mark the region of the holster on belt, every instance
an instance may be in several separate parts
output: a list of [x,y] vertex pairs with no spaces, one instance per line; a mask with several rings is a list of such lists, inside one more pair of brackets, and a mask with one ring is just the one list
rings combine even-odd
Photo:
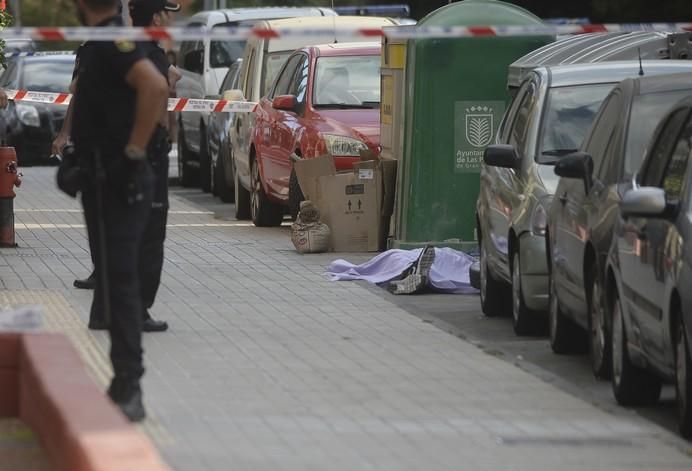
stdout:
[[164,127],[160,125],[157,125],[147,147],[147,155],[153,165],[163,156],[167,156],[170,151],[170,144],[168,130]]

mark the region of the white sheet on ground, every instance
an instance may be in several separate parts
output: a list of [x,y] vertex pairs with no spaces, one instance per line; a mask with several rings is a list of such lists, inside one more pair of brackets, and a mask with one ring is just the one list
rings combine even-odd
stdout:
[[[423,249],[415,249],[413,250],[389,250],[360,265],[355,265],[342,259],[332,262],[329,266],[326,274],[331,281],[341,281],[364,280],[374,284],[388,282],[397,278],[416,262]],[[447,248],[435,248],[435,259],[429,274],[429,283],[431,287],[440,292],[466,294],[477,293],[477,289],[471,288],[469,276],[469,268],[477,260],[466,253]]]

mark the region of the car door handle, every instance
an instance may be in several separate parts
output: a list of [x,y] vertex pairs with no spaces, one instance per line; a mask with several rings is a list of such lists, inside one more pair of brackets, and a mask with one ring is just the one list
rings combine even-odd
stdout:
[[567,193],[565,192],[558,198],[559,200],[563,206],[566,205],[568,199],[567,197]]

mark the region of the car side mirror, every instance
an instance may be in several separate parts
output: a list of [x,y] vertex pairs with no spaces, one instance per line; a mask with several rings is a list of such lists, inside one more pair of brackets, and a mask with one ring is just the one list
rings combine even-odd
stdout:
[[582,152],[576,152],[561,158],[555,165],[554,170],[555,174],[563,178],[580,179],[584,181],[585,193],[588,193],[592,185],[593,165],[593,159],[588,153]]
[[281,95],[274,98],[272,105],[274,109],[279,110],[291,112],[297,112],[297,98],[293,95]]
[[244,95],[242,91],[238,89],[234,89],[230,90],[227,90],[223,92],[223,98],[224,100],[233,102],[240,101],[245,101],[245,99]]
[[484,152],[483,158],[486,165],[504,168],[516,169],[520,167],[520,159],[514,147],[510,145],[498,144],[495,145],[491,145],[486,148]]
[[654,187],[639,187],[626,192],[620,203],[620,209],[623,217],[662,217],[667,208],[665,191],[663,189]]
[[204,50],[197,50],[187,53],[184,57],[183,64],[183,68],[193,73],[202,74],[204,67],[203,63],[204,55]]

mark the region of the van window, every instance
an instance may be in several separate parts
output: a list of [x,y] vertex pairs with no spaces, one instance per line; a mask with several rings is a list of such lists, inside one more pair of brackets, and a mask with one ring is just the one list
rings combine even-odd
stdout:
[[242,58],[246,42],[245,40],[239,40],[235,41],[212,41],[210,47],[210,66],[213,68],[221,68],[228,67],[234,63],[237,59]]
[[[211,41],[210,46],[210,66],[213,68],[222,68],[231,66],[236,60],[243,57],[245,48],[247,43],[245,39],[236,40]],[[236,22],[220,23],[212,26],[214,29],[219,28],[242,28],[254,26],[254,21],[244,21],[242,22]]]
[[265,53],[261,82],[261,96],[265,96],[267,95],[274,80],[286,61],[293,51],[277,51],[279,52]]

